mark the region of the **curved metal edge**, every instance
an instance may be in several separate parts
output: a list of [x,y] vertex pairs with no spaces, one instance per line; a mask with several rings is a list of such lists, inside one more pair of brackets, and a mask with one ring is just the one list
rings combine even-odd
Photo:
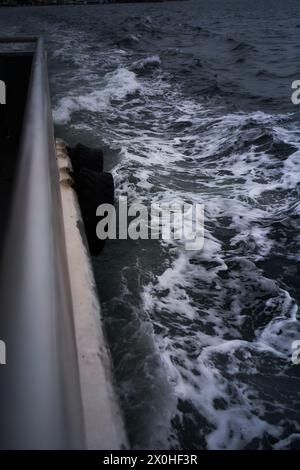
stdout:
[[0,273],[0,324],[7,346],[7,365],[1,371],[1,413],[0,428],[2,448],[29,449],[77,449],[86,447],[82,414],[82,403],[78,373],[78,361],[74,333],[71,298],[57,166],[55,159],[55,150],[45,53],[43,47],[43,40],[38,38],[33,60],[31,77],[25,114],[13,202]]

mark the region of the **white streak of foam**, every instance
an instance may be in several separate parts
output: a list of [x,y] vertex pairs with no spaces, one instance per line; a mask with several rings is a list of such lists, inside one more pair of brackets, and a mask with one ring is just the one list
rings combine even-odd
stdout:
[[57,123],[67,123],[71,118],[72,114],[79,111],[104,112],[109,106],[112,99],[120,100],[131,94],[135,93],[143,88],[142,86],[138,81],[134,72],[130,71],[122,67],[115,71],[106,74],[103,80],[98,83],[94,83],[94,90],[91,92],[86,92],[82,91],[80,95],[70,95],[60,100],[59,104],[54,110],[54,118]]

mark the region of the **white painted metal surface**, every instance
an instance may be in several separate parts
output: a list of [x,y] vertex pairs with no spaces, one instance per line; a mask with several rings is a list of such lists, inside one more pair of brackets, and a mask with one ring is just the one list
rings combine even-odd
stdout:
[[63,142],[57,139],[56,144],[58,165],[60,173],[60,183],[68,262],[73,308],[74,322],[79,368],[79,373],[83,406],[83,418],[87,445],[87,449],[118,449],[127,448],[127,441],[119,404],[115,391],[111,360],[101,322],[101,311],[97,293],[80,210],[75,192],[72,188],[70,174],[71,164]]

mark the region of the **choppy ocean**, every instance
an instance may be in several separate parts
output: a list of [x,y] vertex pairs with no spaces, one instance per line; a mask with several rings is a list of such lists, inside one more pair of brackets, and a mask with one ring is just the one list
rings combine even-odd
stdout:
[[292,342],[300,339],[299,304],[300,218],[300,108],[291,103],[291,82],[300,78],[300,5],[298,0],[197,0],[166,3],[0,9],[0,34],[43,34],[47,47],[56,133],[71,145],[79,142],[104,147],[106,168],[114,173],[117,195],[127,195],[130,201],[205,203],[205,245],[201,252],[186,251],[181,243],[156,241],[110,241],[94,265],[122,405],[132,448],[237,449],[277,449],[300,448],[300,367],[291,362]]

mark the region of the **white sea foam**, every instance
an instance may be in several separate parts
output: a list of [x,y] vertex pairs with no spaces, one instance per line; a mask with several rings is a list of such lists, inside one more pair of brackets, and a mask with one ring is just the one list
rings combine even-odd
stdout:
[[125,68],[119,68],[114,72],[107,73],[104,78],[100,83],[95,83],[95,91],[84,93],[77,96],[73,94],[66,97],[62,98],[58,105],[54,110],[54,118],[57,123],[65,123],[69,121],[73,113],[80,111],[88,111],[94,113],[100,113],[106,111],[112,100],[119,100],[123,99],[127,96],[141,90],[142,86],[138,81],[134,72],[130,71]]
[[152,68],[160,66],[161,62],[161,58],[157,55],[153,55],[137,61],[132,64],[131,69],[138,72],[144,71],[150,68]]
[[[275,279],[258,265],[271,258],[278,248],[278,241],[272,234],[272,223],[282,219],[291,202],[293,214],[297,214],[297,204],[287,196],[279,197],[280,192],[294,190],[299,182],[299,135],[289,124],[289,116],[275,116],[261,112],[247,113],[212,113],[206,103],[185,98],[157,73],[154,79],[141,80],[135,73],[150,65],[159,66],[161,60],[155,57],[146,57],[120,67],[106,75],[101,83],[95,83],[93,91],[82,90],[77,98],[70,94],[59,102],[55,110],[55,121],[71,123],[74,112],[86,112],[90,119],[86,124],[92,133],[99,118],[103,141],[120,149],[120,161],[113,171],[118,195],[127,195],[130,201],[204,203],[206,227],[204,249],[198,253],[187,253],[179,242],[161,243],[158,273],[140,287],[141,309],[156,328],[148,332],[153,340],[152,346],[160,358],[160,371],[153,382],[165,376],[170,386],[164,389],[165,414],[163,420],[150,419],[151,412],[145,414],[143,441],[154,447],[158,441],[162,447],[176,446],[175,429],[171,421],[177,418],[183,427],[186,417],[180,409],[174,411],[174,398],[193,408],[193,432],[198,445],[211,449],[239,449],[271,437],[279,449],[291,445],[293,438],[280,440],[284,427],[284,422],[275,426],[266,411],[266,404],[259,383],[264,380],[261,363],[266,360],[273,368],[272,380],[289,366],[290,344],[300,333],[296,312],[297,307],[291,294]],[[287,143],[297,149],[284,158],[272,151],[273,142]],[[272,406],[274,410],[280,409],[280,401],[274,398]],[[160,400],[159,393],[154,390],[152,400]],[[124,308],[128,303],[128,291],[124,295]],[[168,393],[172,398],[168,408]],[[153,374],[150,365],[147,374]],[[143,273],[142,264],[137,270]]]

